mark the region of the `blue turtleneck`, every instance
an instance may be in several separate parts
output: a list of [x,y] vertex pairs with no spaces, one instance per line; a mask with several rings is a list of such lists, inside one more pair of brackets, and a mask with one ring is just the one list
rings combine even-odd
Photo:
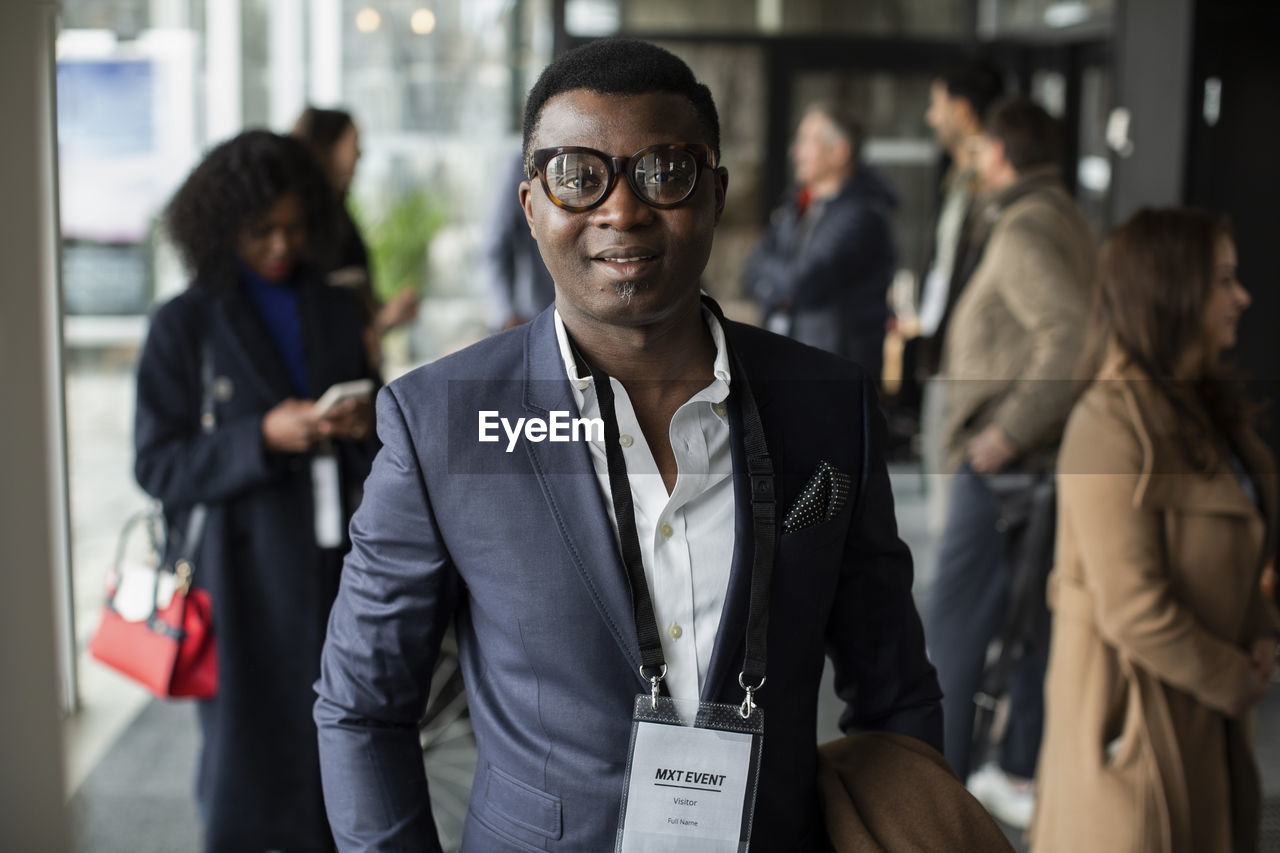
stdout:
[[298,280],[293,274],[277,282],[270,282],[242,264],[240,270],[245,290],[271,334],[277,349],[284,361],[294,392],[300,397],[310,397],[310,390],[303,350],[302,327],[298,295]]

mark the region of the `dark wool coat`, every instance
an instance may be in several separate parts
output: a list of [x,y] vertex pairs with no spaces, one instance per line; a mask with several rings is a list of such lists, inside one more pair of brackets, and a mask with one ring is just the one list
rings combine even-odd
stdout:
[[897,191],[882,172],[866,166],[859,168],[838,192],[804,217],[793,198],[774,211],[768,227],[747,262],[745,281],[748,292],[758,300],[767,315],[787,314],[788,334],[796,340],[854,360],[878,381],[882,371],[883,349],[888,311],[886,297],[897,266],[897,251],[892,235],[891,216],[898,203]]
[[[310,455],[266,452],[260,428],[265,413],[292,395],[285,364],[268,329],[238,284],[216,287],[195,286],[156,310],[138,367],[134,471],[143,490],[162,501],[168,520],[181,532],[191,505],[203,501],[209,506],[208,522],[196,562],[196,583],[209,589],[213,600],[220,672],[219,695],[198,705],[202,739],[197,788],[208,850],[332,850],[332,844],[322,801],[315,731],[311,716],[321,646],[346,547],[322,550],[315,542]],[[350,294],[306,279],[299,289],[304,355],[312,399],[336,382],[374,376],[359,332],[359,310]],[[338,441],[345,520],[353,510],[377,446],[374,438],[364,442]],[[216,429],[206,434],[200,429],[202,342],[209,341],[215,375]]]

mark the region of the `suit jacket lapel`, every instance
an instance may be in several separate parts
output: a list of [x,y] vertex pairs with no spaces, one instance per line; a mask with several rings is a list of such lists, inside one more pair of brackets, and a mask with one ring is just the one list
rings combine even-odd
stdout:
[[[631,661],[638,685],[645,685],[639,674],[640,658],[628,580],[586,442],[536,442],[524,441],[538,482],[576,570],[587,587],[602,619],[609,627],[624,655]],[[551,308],[546,310],[528,325],[525,340],[525,369],[523,407],[529,416],[547,418],[550,411],[566,411],[579,415],[556,339]]]

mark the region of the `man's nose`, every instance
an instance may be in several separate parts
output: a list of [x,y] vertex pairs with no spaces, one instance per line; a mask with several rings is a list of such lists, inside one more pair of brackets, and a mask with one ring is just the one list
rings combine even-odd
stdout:
[[639,198],[632,188],[628,180],[623,176],[619,176],[601,204],[592,211],[595,223],[603,227],[611,227],[621,230],[627,230],[651,222],[656,210]]

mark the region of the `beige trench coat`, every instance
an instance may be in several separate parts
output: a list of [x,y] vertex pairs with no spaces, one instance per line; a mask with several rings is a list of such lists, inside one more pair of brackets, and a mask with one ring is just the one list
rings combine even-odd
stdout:
[[1224,714],[1246,684],[1250,641],[1277,629],[1276,611],[1259,593],[1259,573],[1274,550],[1276,496],[1274,467],[1267,449],[1252,435],[1240,441],[1237,453],[1251,474],[1265,512],[1259,511],[1223,458],[1206,474],[1196,472],[1185,459],[1172,428],[1177,416],[1151,382],[1113,350],[1098,378],[1072,411],[1059,458],[1058,542],[1049,595],[1054,621],[1046,689],[1046,718],[1032,836],[1034,851],[1178,853],[1256,850],[1260,815],[1259,779],[1253,755],[1252,712],[1233,720]]

